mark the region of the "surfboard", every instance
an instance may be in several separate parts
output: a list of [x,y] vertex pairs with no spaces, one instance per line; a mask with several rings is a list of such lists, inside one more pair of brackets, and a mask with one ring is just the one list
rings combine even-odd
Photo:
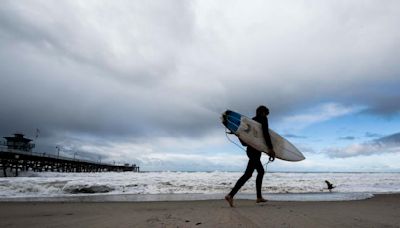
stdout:
[[[250,118],[233,111],[228,110],[223,113],[221,117],[223,125],[239,138],[241,140],[248,145],[258,150],[263,152],[267,152],[268,150],[264,137],[261,124],[255,121]],[[304,155],[291,143],[286,139],[274,131],[269,128],[269,131],[276,156],[276,158],[287,161],[300,161],[305,159]]]

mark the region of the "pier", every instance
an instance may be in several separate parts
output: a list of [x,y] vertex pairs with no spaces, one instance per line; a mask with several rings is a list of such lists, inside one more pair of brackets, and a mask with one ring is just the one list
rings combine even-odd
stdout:
[[[14,171],[16,177],[20,171],[28,171],[41,172],[45,171],[60,172],[108,172],[112,171],[117,172],[131,171],[136,172],[140,172],[140,167],[135,165],[123,164],[113,164],[91,161],[92,160],[79,159],[67,157],[45,153],[31,152],[35,145],[29,142],[32,140],[24,138],[22,134],[15,134],[15,137],[4,137],[8,141],[0,146],[0,168],[3,172],[3,176],[7,177],[7,169],[13,171]],[[8,148],[1,148],[6,146]]]

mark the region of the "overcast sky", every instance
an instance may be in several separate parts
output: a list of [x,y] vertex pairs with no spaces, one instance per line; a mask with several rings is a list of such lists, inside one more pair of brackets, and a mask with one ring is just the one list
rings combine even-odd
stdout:
[[18,131],[34,139],[36,128],[41,129],[35,150],[56,154],[56,146],[60,145],[64,156],[72,156],[77,151],[77,157],[139,164],[143,170],[216,170],[239,171],[244,170],[247,160],[245,153],[227,140],[218,116],[228,108],[249,116],[253,116],[257,105],[264,104],[270,108],[270,127],[288,138],[303,152],[307,159],[296,163],[277,161],[268,168],[277,171],[400,171],[400,29],[400,1],[196,1],[123,1],[46,1],[42,0],[24,1],[3,0],[0,5],[0,136],[8,136]]

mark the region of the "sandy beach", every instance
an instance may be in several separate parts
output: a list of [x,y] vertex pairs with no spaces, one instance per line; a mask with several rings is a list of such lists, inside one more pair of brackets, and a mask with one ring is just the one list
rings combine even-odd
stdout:
[[93,203],[33,202],[0,202],[0,227],[400,227],[400,194],[383,194],[367,200],[326,202],[280,202],[272,201],[260,205],[250,200],[239,200],[235,201],[236,208],[230,208],[224,200],[188,201],[164,202],[135,202]]

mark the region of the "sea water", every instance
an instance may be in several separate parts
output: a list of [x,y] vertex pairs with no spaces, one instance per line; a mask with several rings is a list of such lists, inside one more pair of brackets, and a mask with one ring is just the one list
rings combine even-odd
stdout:
[[[214,172],[143,172],[139,173],[131,172],[76,173],[60,173],[54,172],[30,173],[24,173],[19,177],[6,177],[0,178],[0,201],[32,201],[36,200],[45,201],[135,201],[170,200],[219,199],[228,193],[242,174],[241,172],[224,172],[216,171]],[[376,193],[400,193],[400,173],[265,173],[262,190],[265,196],[272,200],[303,200],[307,201],[318,200],[343,200],[362,199],[371,197]],[[238,198],[249,199],[255,199],[255,175],[241,188]],[[330,181],[336,186],[330,194],[324,180]],[[93,193],[80,193],[79,190],[84,188],[90,189]]]

